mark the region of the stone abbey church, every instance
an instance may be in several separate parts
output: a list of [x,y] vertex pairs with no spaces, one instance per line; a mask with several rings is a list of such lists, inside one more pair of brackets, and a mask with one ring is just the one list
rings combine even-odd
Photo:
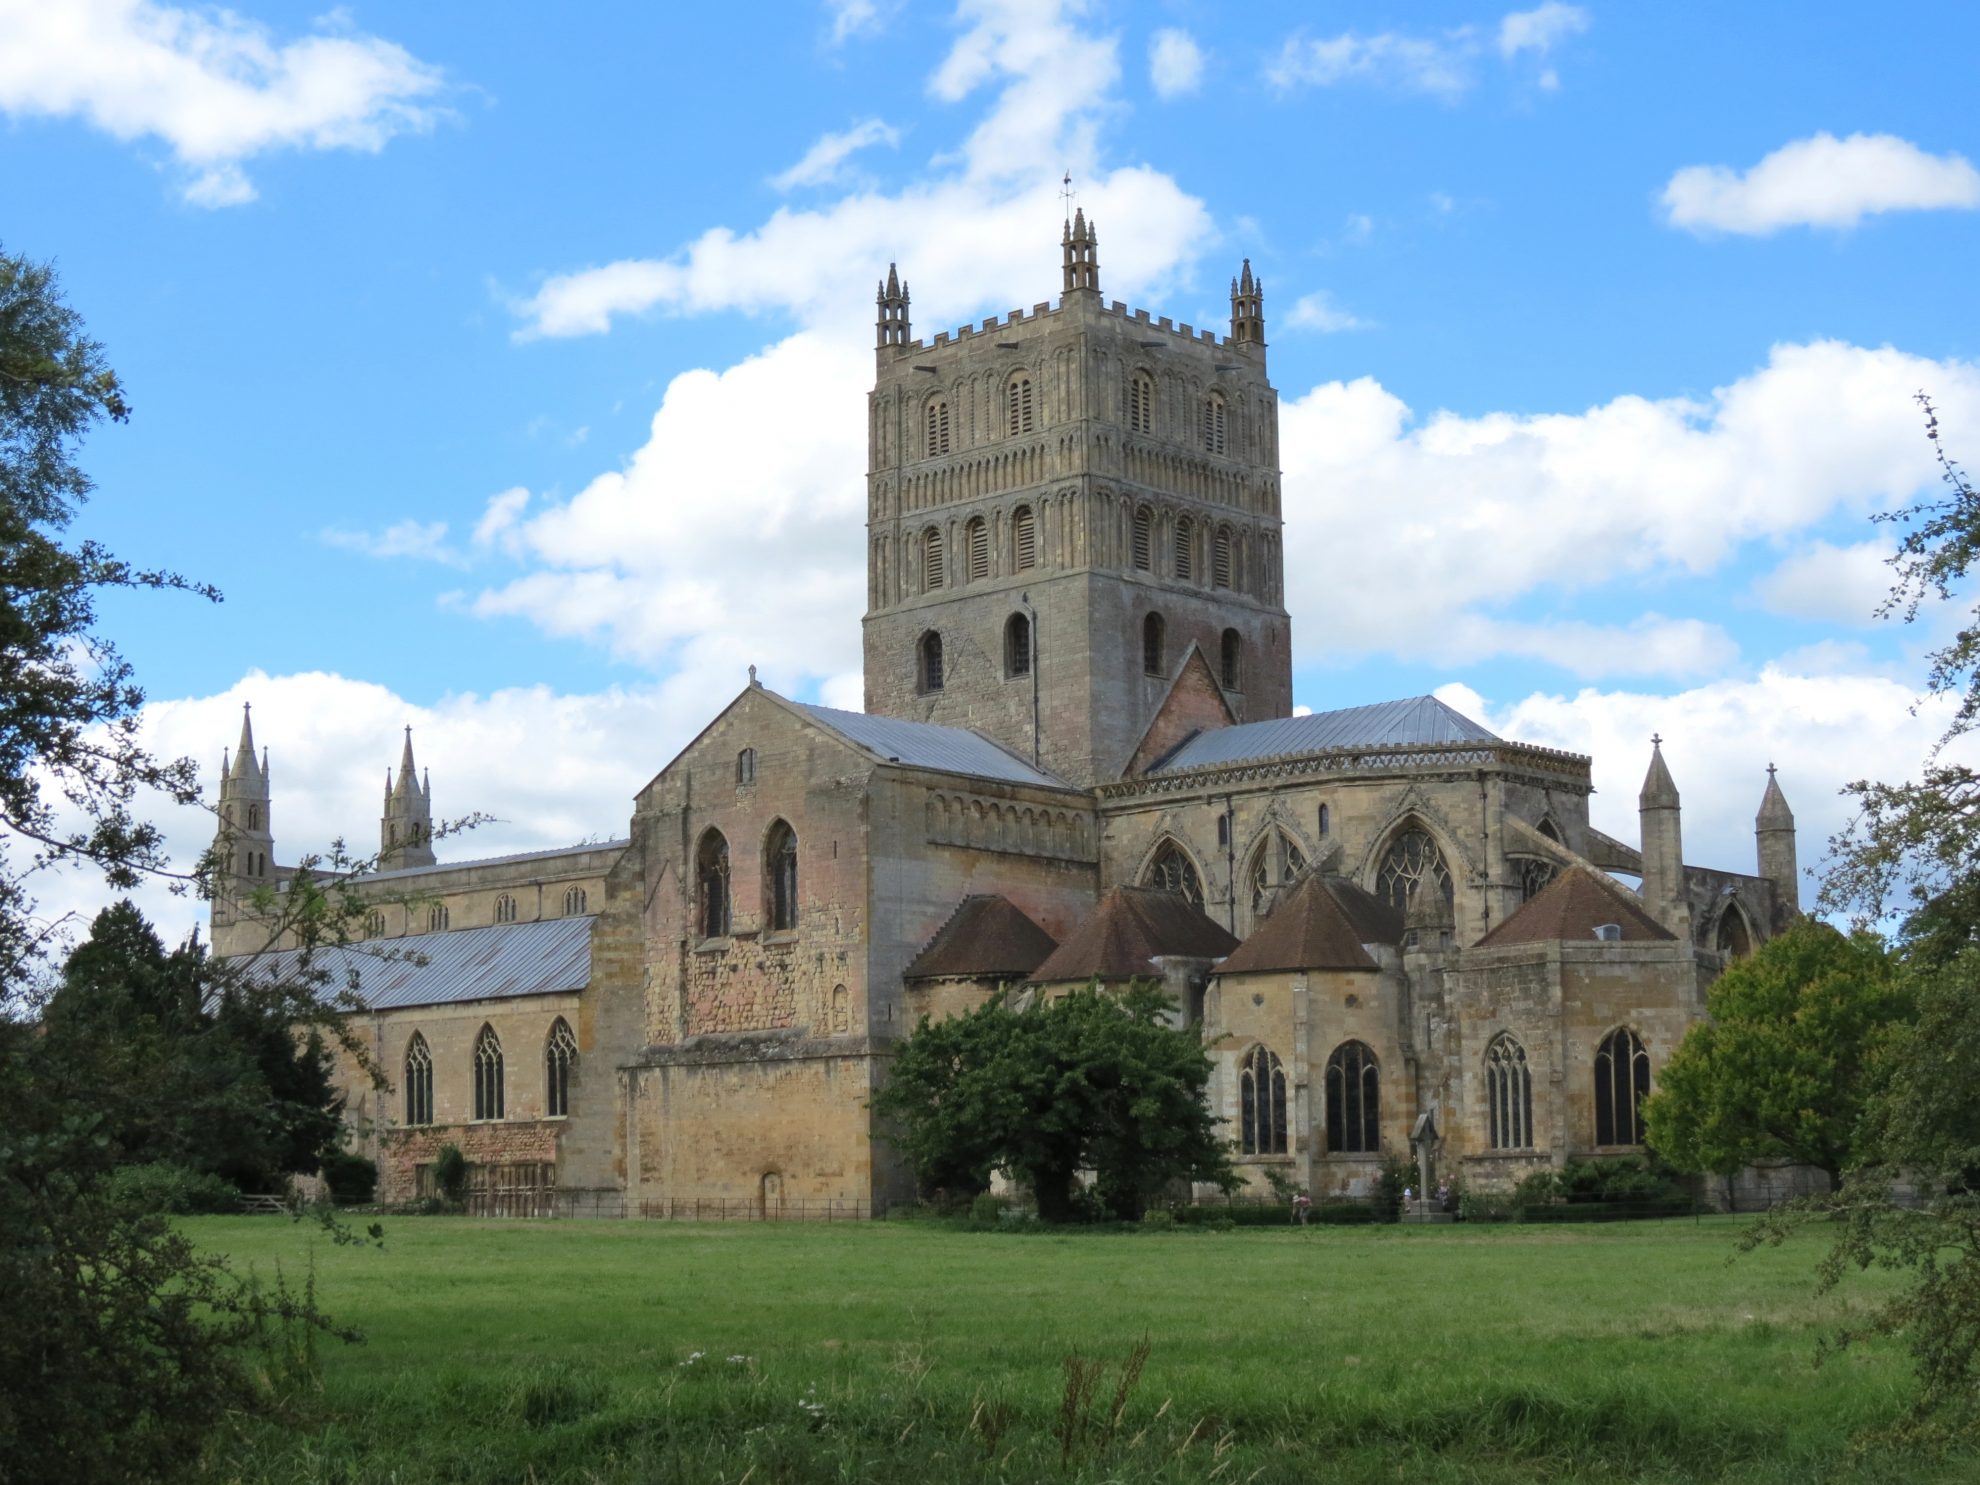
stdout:
[[[1771,773],[1761,789],[1753,874],[1685,863],[1678,788],[1653,745],[1633,845],[1590,826],[1590,759],[1500,737],[1429,696],[1295,717],[1280,500],[1277,398],[1268,376],[1263,293],[1247,266],[1232,288],[1228,335],[1177,323],[1102,297],[1094,228],[1079,216],[1065,227],[1060,299],[916,340],[907,285],[891,270],[880,289],[869,437],[864,713],[794,702],[752,681],[637,793],[620,839],[492,859],[438,862],[430,845],[431,795],[407,741],[382,805],[380,871],[364,880],[374,952],[344,950],[366,1006],[359,1028],[390,1088],[350,1072],[349,1114],[390,1198],[413,1194],[444,1143],[515,1185],[668,1200],[865,1205],[907,1195],[910,1184],[868,1107],[900,1037],[996,994],[1157,977],[1204,1036],[1216,1067],[1209,1095],[1254,1186],[1276,1169],[1319,1195],[1369,1190],[1384,1155],[1405,1155],[1420,1115],[1434,1115],[1444,1169],[1479,1187],[1640,1142],[1639,1108],[1724,963],[1775,933],[1798,908],[1793,820]],[[213,908],[215,948],[241,955],[266,945],[248,895],[291,874],[276,862],[268,765],[245,722],[221,786],[223,846],[235,868]]]

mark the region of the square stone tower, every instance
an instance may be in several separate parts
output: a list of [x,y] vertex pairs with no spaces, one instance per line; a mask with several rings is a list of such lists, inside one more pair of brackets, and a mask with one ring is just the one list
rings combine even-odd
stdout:
[[1248,266],[1232,287],[1228,338],[1101,300],[1094,229],[1080,213],[1065,228],[1063,298],[922,342],[912,339],[907,288],[892,268],[879,293],[875,387],[870,397],[868,608],[863,624],[866,711],[976,729],[1073,784],[1117,779],[1193,645],[1200,650],[1240,721],[1288,717],[1291,705],[1290,629],[1284,599],[1276,395],[1267,378],[1261,289]]

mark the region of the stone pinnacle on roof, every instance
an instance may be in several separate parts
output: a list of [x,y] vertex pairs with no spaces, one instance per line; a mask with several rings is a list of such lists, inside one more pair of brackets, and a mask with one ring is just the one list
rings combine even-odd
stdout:
[[1777,782],[1775,765],[1770,763],[1767,768],[1768,779],[1759,810],[1756,816],[1756,829],[1794,829],[1794,816]]
[[1653,755],[1639,797],[1639,808],[1678,807],[1680,803],[1678,791],[1661,751],[1661,737],[1653,735]]

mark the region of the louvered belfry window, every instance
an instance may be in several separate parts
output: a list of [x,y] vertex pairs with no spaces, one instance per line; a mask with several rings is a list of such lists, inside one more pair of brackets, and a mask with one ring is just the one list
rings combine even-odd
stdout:
[[930,527],[923,536],[923,591],[933,592],[944,587],[944,555],[942,534],[940,528]]
[[1226,404],[1221,396],[1213,394],[1203,403],[1203,421],[1202,438],[1204,450],[1215,454],[1224,454],[1227,450],[1227,417]]
[[975,582],[987,580],[990,575],[990,548],[987,522],[980,516],[970,519],[965,529],[969,580]]
[[1014,568],[1020,571],[1030,569],[1036,565],[1036,523],[1034,513],[1029,506],[1018,507],[1013,517],[1014,545]]
[[1217,589],[1232,589],[1232,556],[1233,540],[1230,528],[1222,527],[1216,531],[1212,545],[1212,582]]
[[1144,507],[1135,511],[1132,522],[1132,558],[1134,569],[1141,571],[1152,571],[1152,513]]
[[949,453],[951,448],[949,403],[944,398],[937,398],[930,401],[926,408],[926,452],[929,457]]
[[1007,389],[1008,432],[1012,435],[1034,431],[1032,382],[1028,376],[1012,377]]
[[1193,523],[1188,517],[1181,517],[1176,522],[1174,533],[1174,572],[1177,579],[1183,581],[1193,581],[1194,532]]
[[1151,378],[1145,373],[1136,372],[1130,377],[1128,407],[1130,431],[1149,434],[1152,430],[1154,386]]

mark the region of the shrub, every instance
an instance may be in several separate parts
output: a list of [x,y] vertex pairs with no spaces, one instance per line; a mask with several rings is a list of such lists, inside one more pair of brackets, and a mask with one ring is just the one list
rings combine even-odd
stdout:
[[1515,1220],[1519,1210],[1516,1196],[1503,1193],[1478,1192],[1465,1191],[1459,1196],[1458,1213],[1459,1220],[1470,1222],[1499,1222]]
[[106,1184],[109,1197],[120,1209],[134,1213],[181,1215],[204,1213],[237,1212],[240,1208],[240,1192],[228,1182],[215,1175],[167,1162],[123,1166],[111,1173]]
[[364,1204],[374,1200],[377,1182],[377,1166],[371,1159],[340,1149],[327,1152],[322,1159],[321,1172],[333,1199],[342,1204]]
[[434,1163],[434,1180],[439,1194],[448,1202],[457,1206],[465,1201],[468,1176],[468,1162],[457,1145],[449,1143],[439,1148]]
[[1004,1197],[987,1191],[977,1195],[970,1204],[968,1215],[972,1223],[994,1225],[998,1223],[1008,1204]]
[[1146,1231],[1172,1231],[1177,1225],[1175,1216],[1170,1210],[1155,1208],[1145,1212],[1141,1219],[1141,1228]]
[[1014,1208],[1004,1208],[998,1213],[997,1226],[1000,1230],[1030,1230],[1038,1228],[1040,1221],[1038,1212]]
[[1399,1220],[1403,1191],[1416,1183],[1418,1172],[1414,1164],[1398,1156],[1391,1155],[1384,1158],[1378,1183],[1376,1199],[1381,1221],[1394,1222]]

